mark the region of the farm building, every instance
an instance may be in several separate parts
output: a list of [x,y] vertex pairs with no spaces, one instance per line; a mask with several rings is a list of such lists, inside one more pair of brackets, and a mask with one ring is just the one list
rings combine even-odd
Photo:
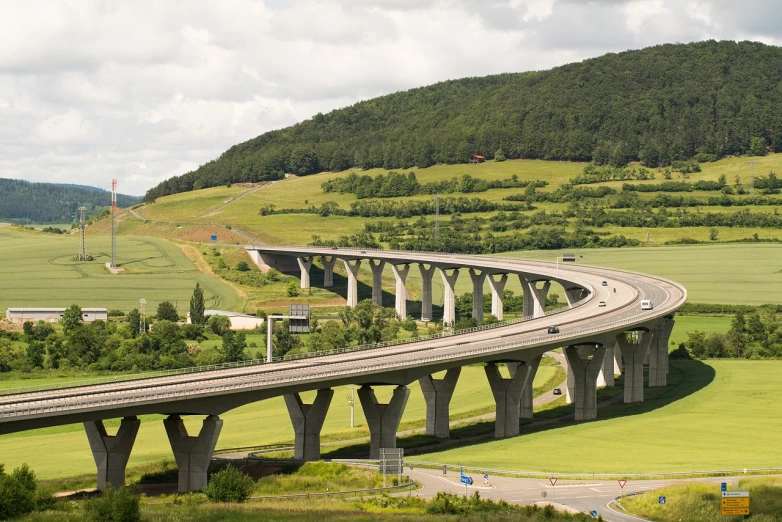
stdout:
[[[204,310],[204,316],[220,315],[228,317],[231,323],[231,329],[236,330],[251,330],[264,324],[265,320],[264,318],[235,312],[216,310]],[[187,324],[191,324],[190,314],[188,312],[186,322]]]
[[485,161],[485,157],[481,155],[475,154],[471,155],[473,156],[467,161],[470,163],[481,163]]
[[[21,324],[25,322],[36,322],[41,321],[53,323],[61,320],[66,308],[58,308],[52,307],[50,308],[8,308],[6,312],[6,320],[12,323]],[[104,308],[82,308],[82,318],[84,322],[91,322],[97,320],[108,321],[108,309]]]

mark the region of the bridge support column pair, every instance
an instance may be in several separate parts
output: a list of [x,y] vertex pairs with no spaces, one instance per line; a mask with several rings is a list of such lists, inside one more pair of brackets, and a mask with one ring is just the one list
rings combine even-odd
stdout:
[[527,362],[508,363],[510,378],[503,378],[496,363],[489,363],[484,367],[495,401],[495,438],[504,438],[519,435],[520,429],[519,418],[532,418],[533,402],[533,382],[541,359],[539,355]]
[[523,316],[535,318],[545,315],[545,303],[551,285],[551,281],[545,280],[543,286],[538,289],[537,282],[539,281],[523,275],[519,275],[520,282],[523,290]]
[[[217,416],[208,416],[204,421],[198,436],[189,436],[182,420],[178,415],[172,415],[163,421],[179,469],[178,492],[199,491],[206,486],[208,469],[222,426],[223,421]],[[98,469],[97,484],[99,490],[103,490],[108,485],[118,488],[124,486],[126,466],[141,423],[136,417],[127,417],[122,419],[119,429],[115,435],[108,435],[102,421],[89,421],[84,424],[90,446]]]
[[[312,404],[305,404],[298,393],[285,395],[285,401],[295,433],[294,460],[315,461],[320,460],[320,433],[334,393],[332,389],[320,389]],[[365,384],[357,391],[370,432],[370,458],[374,459],[379,458],[380,448],[395,448],[397,431],[409,394],[409,389],[405,386],[398,386],[394,391],[391,401],[387,404],[378,403],[373,388]]]

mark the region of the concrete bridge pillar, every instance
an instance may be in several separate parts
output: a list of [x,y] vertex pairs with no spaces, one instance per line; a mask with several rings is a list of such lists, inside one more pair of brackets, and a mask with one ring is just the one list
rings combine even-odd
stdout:
[[519,274],[519,278],[523,289],[523,316],[536,318],[545,315],[545,303],[547,295],[551,285],[551,281],[545,281],[542,287],[537,288],[537,281],[532,280],[525,276]]
[[638,338],[638,343],[631,343],[623,332],[617,335],[618,346],[621,352],[624,363],[624,403],[628,403],[643,402],[643,389],[644,379],[643,362],[650,344],[653,339],[651,332],[637,332]]
[[614,354],[616,342],[612,339],[611,339],[606,342],[605,347],[606,350],[604,358],[602,374],[605,386],[613,387],[615,384],[615,358]]
[[400,318],[403,320],[407,317],[406,308],[407,292],[405,284],[406,278],[409,272],[410,265],[406,265],[397,266],[392,264],[392,270],[396,280],[395,295],[395,309]]
[[419,382],[426,404],[426,434],[440,438],[449,438],[449,404],[462,368],[458,367],[447,370],[446,375],[441,379],[434,379],[431,375],[420,378]]
[[344,265],[348,276],[347,301],[347,306],[352,307],[356,307],[358,300],[357,277],[361,263],[361,259],[350,262],[350,260],[343,260]]
[[179,415],[171,415],[163,421],[174,455],[179,470],[178,489],[179,493],[199,491],[207,485],[207,475],[209,466],[223,423],[217,415],[211,415],[205,418],[198,436],[189,436],[183,421]]
[[577,302],[583,298],[585,290],[581,287],[574,287],[565,289],[565,297],[570,308]]
[[301,288],[306,289],[310,288],[310,269],[312,265],[313,259],[312,257],[308,258],[304,257],[305,258],[296,258],[301,272]]
[[471,268],[469,272],[473,285],[473,297],[472,318],[479,324],[483,322],[484,309],[483,292],[484,283],[486,278],[486,272],[478,273],[473,269]]
[[503,292],[508,279],[508,275],[503,273],[499,280],[495,280],[493,276],[489,275],[488,279],[492,295],[492,303],[491,314],[501,321],[503,318]]
[[383,306],[382,297],[382,277],[385,261],[381,260],[376,261],[371,259],[368,261],[372,271],[373,280],[372,289],[372,301],[379,306]]
[[504,438],[519,435],[520,402],[522,393],[528,373],[524,371],[517,372],[514,376],[508,379],[502,377],[496,364],[490,362],[484,367],[496,405],[495,424],[495,438]]
[[422,296],[421,319],[422,321],[427,322],[432,320],[432,281],[435,268],[434,266],[430,265],[428,269],[422,264],[418,264],[422,279]]
[[615,342],[613,351],[614,355],[614,376],[623,375],[624,369],[621,350],[617,342]]
[[316,461],[320,459],[320,433],[334,393],[332,389],[319,389],[313,403],[309,405],[303,403],[298,393],[284,395],[285,401],[295,434],[294,459],[309,461]]
[[336,262],[338,258],[332,257],[328,260],[326,256],[321,256],[321,260],[323,265],[324,271],[324,281],[323,285],[325,289],[326,288],[333,287],[333,269]]
[[668,344],[674,324],[673,319],[664,318],[653,329],[653,339],[650,344],[649,367],[649,387],[665,387],[667,383]]
[[440,271],[444,286],[444,304],[443,327],[452,326],[455,322],[455,286],[459,273],[459,269],[453,269],[451,275],[447,274],[446,269],[441,268]]
[[518,372],[526,372],[524,379],[524,384],[520,399],[520,419],[533,419],[533,383],[543,355],[540,355],[527,362],[513,363],[508,363],[508,367],[511,377],[515,377]]
[[410,392],[406,386],[398,386],[394,391],[391,401],[387,404],[379,404],[377,400],[373,389],[368,385],[364,385],[357,391],[370,432],[370,459],[379,459],[381,448],[396,448],[396,435]]
[[564,351],[568,361],[568,365],[572,372],[574,384],[575,421],[589,420],[597,418],[597,407],[596,392],[598,376],[602,369],[605,352],[605,346],[595,347],[591,345],[567,346]]
[[97,468],[97,489],[103,491],[108,484],[115,488],[119,488],[125,485],[125,476],[126,466],[141,422],[135,417],[124,417],[115,436],[108,436],[102,420],[83,422]]

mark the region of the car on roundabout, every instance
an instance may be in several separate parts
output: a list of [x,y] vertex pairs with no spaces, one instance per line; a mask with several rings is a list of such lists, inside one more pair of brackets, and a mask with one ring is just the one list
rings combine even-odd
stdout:
[[608,286],[608,282],[604,280],[603,282],[602,280],[602,286],[606,287]]
[[607,305],[606,301],[604,300],[600,300],[598,306],[601,307],[606,307]]

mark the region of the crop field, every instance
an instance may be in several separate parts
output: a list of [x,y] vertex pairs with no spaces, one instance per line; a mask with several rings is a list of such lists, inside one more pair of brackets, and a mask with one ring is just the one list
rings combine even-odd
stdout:
[[0,230],[3,247],[0,251],[0,310],[4,311],[8,307],[68,306],[74,302],[84,307],[103,307],[127,311],[138,306],[139,299],[144,298],[151,314],[160,301],[168,300],[177,304],[180,311],[185,311],[197,281],[204,289],[208,307],[230,309],[241,307],[241,298],[232,288],[217,278],[201,273],[177,246],[159,239],[148,237],[117,237],[118,262],[126,272],[112,276],[104,266],[110,259],[110,238],[105,236],[87,236],[87,253],[95,257],[93,261],[73,261],[78,249],[78,235],[57,236],[24,233],[3,225]]
[[[64,426],[0,436],[0,454],[7,470],[27,462],[39,477],[45,479],[66,477],[94,472],[94,465],[82,424]],[[293,432],[283,398],[279,397],[237,408],[221,416],[224,422],[217,449],[292,442]],[[482,366],[471,366],[463,369],[455,390],[451,405],[452,420],[493,411],[494,403]],[[356,428],[350,430],[350,408],[346,399],[351,395],[350,387],[337,387],[322,432],[323,440],[340,440],[369,436],[357,395],[355,414]],[[129,463],[130,467],[173,459],[162,423],[163,416],[142,416],[142,423]],[[401,430],[422,426],[425,418],[425,404],[417,382],[410,384],[411,393],[402,421]],[[551,387],[559,383],[550,382],[559,366],[541,365],[535,380],[535,387],[541,392],[544,385]],[[185,422],[191,435],[200,429],[201,417],[188,417]],[[377,387],[377,399],[383,403],[390,399],[393,387]],[[118,419],[106,422],[109,432],[113,433],[119,424]],[[302,394],[306,403],[314,399],[315,391]]]
[[[585,249],[576,252],[583,257],[583,264],[631,270],[666,277],[684,285],[688,291],[688,301],[696,303],[715,303],[755,305],[767,303],[782,303],[782,245],[770,244],[731,244],[719,245],[668,246],[664,247],[608,249]],[[524,251],[502,255],[522,258],[553,261],[557,256],[562,256],[562,251]]]
[[[782,382],[778,378],[782,369],[782,361],[713,360],[708,362],[692,361],[672,361],[668,387],[661,389],[645,389],[645,402],[637,405],[613,405],[598,411],[598,420],[558,427],[507,439],[417,456],[415,460],[499,469],[551,472],[595,472],[604,473],[665,472],[772,467],[782,467],[782,457],[768,449],[782,445],[782,416],[775,414],[777,398],[782,391]],[[745,435],[762,433],[762,444],[744,443]]]

